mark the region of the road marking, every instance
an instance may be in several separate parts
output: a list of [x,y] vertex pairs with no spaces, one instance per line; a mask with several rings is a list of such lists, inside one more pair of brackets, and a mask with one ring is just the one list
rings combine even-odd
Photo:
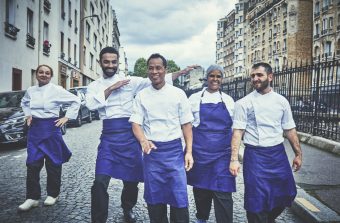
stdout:
[[313,212],[320,212],[320,210],[315,206],[307,200],[303,198],[296,198],[296,200],[306,207],[308,209]]

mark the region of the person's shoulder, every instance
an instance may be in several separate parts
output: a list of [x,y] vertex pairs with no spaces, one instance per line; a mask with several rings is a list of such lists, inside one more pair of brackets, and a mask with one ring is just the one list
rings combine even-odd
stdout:
[[169,84],[166,84],[167,88],[173,92],[181,95],[185,95],[186,97],[185,91],[180,88],[177,87]]
[[254,91],[248,94],[242,98],[239,99],[235,102],[238,104],[244,104],[251,100],[254,96]]
[[282,102],[286,102],[289,103],[287,98],[284,96],[274,91],[273,92],[273,96],[278,99],[278,100]]
[[229,95],[223,92],[222,91],[222,96],[224,100],[226,100],[234,102],[234,99]]

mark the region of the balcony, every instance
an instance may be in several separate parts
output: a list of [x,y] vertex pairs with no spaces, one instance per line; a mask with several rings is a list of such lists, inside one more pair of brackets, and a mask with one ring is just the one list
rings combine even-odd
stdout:
[[322,7],[322,12],[326,12],[329,8],[328,4],[327,6]]
[[72,20],[70,18],[68,21],[68,24],[71,28],[72,24]]
[[269,41],[272,41],[272,37],[269,37]]
[[51,44],[50,43],[48,40],[45,40],[43,43],[43,51],[44,55],[49,56]]
[[27,46],[32,47],[30,48],[34,48],[35,42],[35,38],[33,38],[33,36],[29,33],[27,33],[26,36],[26,42]]
[[77,35],[78,30],[78,26],[77,28],[76,26],[74,31]]
[[64,12],[61,13],[61,18],[64,19],[65,19],[65,17],[66,13]]
[[318,18],[320,16],[320,12],[315,12],[314,15],[314,19]]
[[4,22],[5,26],[5,35],[13,39],[16,39],[17,37],[17,33],[21,30],[19,29],[13,25],[7,22]]
[[66,58],[65,57],[65,53],[63,52],[61,52],[60,57],[62,59]]
[[282,53],[285,53],[287,50],[287,48],[285,47],[282,48]]
[[315,34],[314,37],[314,39],[317,39],[321,36],[319,34]]
[[49,13],[51,9],[51,5],[50,1],[46,0],[44,0],[43,6],[45,11],[48,13]]
[[277,37],[277,33],[274,33],[273,36],[275,39]]
[[340,25],[337,26],[337,31],[340,31]]
[[287,17],[287,11],[284,11],[283,14],[284,17]]
[[328,29],[323,30],[321,31],[321,35],[324,35],[328,33]]
[[265,40],[262,40],[262,45],[265,45]]
[[340,49],[336,50],[336,55],[339,56],[340,56]]

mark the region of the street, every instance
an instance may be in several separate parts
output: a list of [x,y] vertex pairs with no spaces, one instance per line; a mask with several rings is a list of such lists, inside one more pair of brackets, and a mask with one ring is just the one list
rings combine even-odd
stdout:
[[[26,156],[26,148],[17,148],[9,150],[0,150],[0,211],[0,223],[15,223],[17,222],[38,223],[42,222],[47,223],[53,222],[60,223],[90,222],[90,209],[91,205],[90,192],[94,177],[96,150],[99,140],[101,129],[101,121],[95,121],[78,128],[68,128],[64,138],[66,143],[73,153],[70,161],[63,165],[62,184],[61,193],[58,201],[55,206],[47,207],[43,206],[43,202],[46,197],[46,172],[44,168],[41,173],[41,180],[42,196],[39,207],[33,209],[24,213],[18,213],[17,208],[25,199],[25,190],[26,168],[25,164]],[[111,180],[108,192],[110,196],[109,213],[108,222],[124,222],[122,211],[120,207],[120,196],[122,187],[122,183],[118,180]],[[234,202],[234,222],[247,222],[245,212],[243,208],[243,178],[241,173],[237,179],[237,192],[233,194]],[[148,222],[148,215],[146,205],[143,199],[143,184],[139,184],[139,201],[134,209],[138,222]],[[304,223],[289,208],[275,221],[278,223]],[[195,212],[195,205],[191,187],[188,187],[190,207],[190,222],[196,221]],[[215,218],[212,209],[209,221],[211,223],[215,222]]]

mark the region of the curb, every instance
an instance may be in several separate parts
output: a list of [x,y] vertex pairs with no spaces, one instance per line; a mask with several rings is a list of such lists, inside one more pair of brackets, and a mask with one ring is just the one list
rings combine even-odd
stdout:
[[[297,190],[297,195],[291,207],[292,211],[305,221],[309,223],[313,223],[340,222],[340,216],[334,211],[306,192],[300,187],[296,184]],[[239,160],[242,161],[245,147],[242,142],[239,151]],[[305,132],[301,137],[310,138]]]
[[340,143],[318,136],[313,136],[310,134],[305,133],[301,132],[298,132],[298,135],[300,142],[316,147],[319,149],[329,152],[334,153],[332,154],[340,155]]

